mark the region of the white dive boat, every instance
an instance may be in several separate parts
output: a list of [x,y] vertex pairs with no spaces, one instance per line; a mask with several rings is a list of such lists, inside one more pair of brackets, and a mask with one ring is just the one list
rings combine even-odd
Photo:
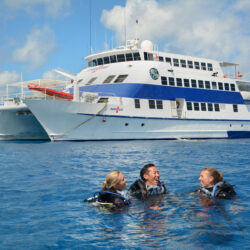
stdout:
[[22,91],[30,85],[28,84],[32,84],[36,86],[42,86],[46,89],[45,87],[60,86],[65,86],[68,82],[57,80],[49,80],[40,79],[36,80],[12,84],[9,84],[7,89],[10,87],[21,87],[21,93],[16,95],[12,95],[15,97],[9,97],[3,98],[3,100],[0,104],[0,140],[50,140],[46,132],[29,109],[26,104],[22,103],[24,99],[46,98],[53,98],[53,96],[48,97],[46,93],[41,93],[41,91],[34,91],[32,96],[30,91],[26,92]]
[[222,72],[225,66],[237,66],[234,64],[201,58],[155,51],[150,41],[143,41],[139,47],[136,40],[127,42],[126,46],[96,54],[90,55],[84,59],[88,61],[88,67],[82,70],[75,78],[74,87],[70,92],[75,94],[73,101],[44,100],[27,99],[25,102],[47,132],[51,140],[120,140],[143,139],[176,139],[243,138],[250,138],[250,83],[235,77],[228,77]]

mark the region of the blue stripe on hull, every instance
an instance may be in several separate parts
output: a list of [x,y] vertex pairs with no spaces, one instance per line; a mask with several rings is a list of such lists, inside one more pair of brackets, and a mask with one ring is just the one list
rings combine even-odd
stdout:
[[[184,98],[188,101],[197,102],[223,103],[228,104],[244,104],[244,100],[239,92],[225,91],[214,90],[194,88],[177,87],[165,86],[148,84],[128,83],[121,83],[117,84],[108,84],[98,85],[84,86],[79,88],[80,92],[95,92],[99,93],[104,96],[111,96],[131,98],[148,99],[171,100],[176,100],[176,98]],[[69,90],[72,94],[73,89]]]
[[228,134],[228,138],[234,139],[239,138],[250,138],[250,131],[228,131],[227,134]]

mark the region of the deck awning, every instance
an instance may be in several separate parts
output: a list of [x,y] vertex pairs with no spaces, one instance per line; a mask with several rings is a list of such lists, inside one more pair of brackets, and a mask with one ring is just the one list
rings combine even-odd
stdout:
[[223,67],[233,66],[237,66],[240,64],[237,64],[229,62],[220,62],[220,66]]
[[17,87],[27,87],[28,85],[28,84],[32,83],[37,84],[44,87],[60,86],[64,86],[69,84],[69,81],[55,80],[39,79],[35,79],[37,80],[33,80],[20,82],[9,84],[8,85],[8,86]]

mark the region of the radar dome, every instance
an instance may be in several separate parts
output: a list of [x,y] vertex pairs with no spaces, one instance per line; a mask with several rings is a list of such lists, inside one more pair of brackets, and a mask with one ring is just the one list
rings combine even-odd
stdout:
[[141,49],[151,51],[153,50],[153,46],[152,42],[148,40],[144,40],[141,44]]

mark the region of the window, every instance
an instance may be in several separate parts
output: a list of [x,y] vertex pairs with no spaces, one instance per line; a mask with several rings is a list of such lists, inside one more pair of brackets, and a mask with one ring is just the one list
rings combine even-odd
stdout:
[[212,103],[208,103],[208,111],[213,111],[213,104]]
[[125,55],[124,54],[121,54],[117,55],[117,61],[120,62],[124,62],[125,60]]
[[229,91],[229,83],[224,83],[224,87],[226,91]]
[[148,60],[152,60],[153,62],[153,54],[149,53],[148,54]]
[[161,79],[162,85],[167,85],[167,77],[162,76]]
[[177,86],[183,87],[182,86],[182,79],[180,78],[176,78],[176,80]]
[[97,61],[97,65],[103,65],[103,58],[98,58]]
[[201,103],[201,109],[202,111],[206,111],[206,103]]
[[184,86],[186,87],[190,87],[189,79],[184,79]]
[[94,77],[90,79],[87,83],[88,85],[94,82],[97,78],[98,77]]
[[200,65],[199,62],[194,62],[195,66],[195,69],[200,69]]
[[238,112],[238,105],[237,104],[233,104],[233,112]]
[[204,88],[204,82],[202,80],[198,80],[198,84],[199,88]]
[[127,53],[129,54],[125,54],[126,60],[127,61],[132,61],[133,59],[132,53]]
[[192,79],[191,81],[191,85],[193,88],[197,88],[197,84],[196,80]]
[[101,97],[98,101],[98,103],[108,103],[108,98]]
[[157,109],[163,109],[163,104],[162,100],[156,100],[156,103]]
[[109,83],[114,79],[115,75],[111,75],[107,77],[103,82],[104,83]]
[[180,60],[181,66],[182,67],[186,68],[186,61],[184,60]]
[[120,83],[124,81],[127,77],[129,75],[119,75],[114,82],[116,83]]
[[221,111],[220,110],[219,104],[214,104],[214,110],[217,112]]
[[169,77],[169,85],[171,86],[175,86],[175,79],[173,77]]
[[235,84],[230,84],[231,90],[231,91],[235,91]]
[[213,71],[213,67],[211,63],[208,63],[207,65],[208,71]]
[[117,62],[117,60],[116,55],[112,55],[114,56],[110,56],[110,62],[113,63]]
[[139,109],[140,107],[140,100],[138,99],[134,99],[135,107],[135,108]]
[[155,109],[155,100],[149,100],[149,108],[151,109]]
[[192,61],[188,61],[188,68],[193,68],[193,62]]
[[187,102],[186,104],[187,110],[192,110],[192,102]]
[[195,101],[194,105],[194,109],[195,111],[199,111],[199,103],[196,103]]
[[159,61],[164,62],[164,58],[161,56],[159,56]]
[[222,82],[218,82],[218,88],[219,90],[223,90],[223,86]]
[[104,57],[104,64],[109,64],[110,62],[110,61],[109,57]]
[[140,55],[137,51],[136,53],[133,53],[134,59],[135,61],[140,60],[141,60]]
[[206,70],[206,63],[202,62],[201,63],[201,68],[202,70]]
[[173,60],[174,66],[179,67],[179,59],[175,59],[175,57]]
[[206,89],[210,89],[211,87],[210,86],[210,82],[209,81],[205,81],[205,87]]
[[165,61],[169,63],[171,64],[169,65],[172,65],[171,58],[167,57],[165,57]]
[[217,86],[216,82],[212,82],[212,89],[215,90],[217,89]]

